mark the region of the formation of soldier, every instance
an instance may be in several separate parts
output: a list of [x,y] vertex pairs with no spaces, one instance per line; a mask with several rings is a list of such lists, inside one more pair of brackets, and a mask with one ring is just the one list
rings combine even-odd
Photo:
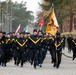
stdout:
[[[43,33],[40,29],[38,32],[35,28],[33,31],[33,32],[32,36],[30,33],[27,33],[23,32],[15,34],[14,32],[6,34],[5,32],[0,32],[0,65],[5,66],[6,66],[7,62],[9,62],[12,58],[13,56],[14,60],[14,64],[18,66],[21,65],[19,66],[23,67],[24,63],[28,61],[29,61],[30,64],[34,66],[35,70],[37,68],[36,66],[42,67],[42,65],[47,53],[47,50],[49,50],[51,55],[52,60],[51,62],[53,63],[53,67],[59,68],[61,61],[62,53],[62,49],[66,48],[65,47],[65,42],[66,38],[63,36],[62,38],[59,32],[57,32],[56,37],[53,36],[49,34]],[[73,51],[73,60],[75,59],[76,55],[76,50],[75,52],[76,46],[76,35],[74,39],[73,37],[69,43],[71,44],[71,45],[69,49],[72,49]],[[68,38],[69,38],[68,36],[67,40],[68,42]]]

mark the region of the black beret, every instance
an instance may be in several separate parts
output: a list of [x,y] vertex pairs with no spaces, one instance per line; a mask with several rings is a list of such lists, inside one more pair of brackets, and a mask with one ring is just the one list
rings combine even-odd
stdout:
[[42,30],[39,30],[38,33],[41,32],[43,34]]
[[33,32],[37,32],[37,29],[34,29]]
[[7,33],[7,35],[10,35],[10,33]]
[[30,34],[30,32],[27,32],[27,34]]
[[6,34],[6,32],[1,32],[4,34]]

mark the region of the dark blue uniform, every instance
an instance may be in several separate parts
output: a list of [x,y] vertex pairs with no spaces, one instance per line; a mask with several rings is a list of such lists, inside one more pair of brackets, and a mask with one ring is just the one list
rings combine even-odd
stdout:
[[32,65],[34,60],[34,67],[35,69],[38,61],[39,48],[40,40],[40,39],[37,35],[33,35],[29,37],[29,43],[30,53],[31,63]]
[[26,54],[27,56],[26,52],[27,42],[29,40],[19,37],[21,38],[16,39],[16,50],[18,50],[14,52],[17,54],[17,64],[18,66],[20,62],[21,63],[21,67],[23,67],[23,64],[26,60]]
[[61,37],[64,39],[63,46],[63,51],[65,49],[66,39],[66,37],[65,36]]
[[38,36],[41,38],[40,44],[39,47],[40,45],[39,50],[39,66],[42,67],[42,64],[45,58],[46,54],[46,47],[47,43],[46,45],[47,41],[46,43],[46,38],[42,36],[43,37]]
[[76,57],[76,38],[72,40],[72,44],[70,45],[72,45],[73,55],[73,61]]
[[56,51],[56,68],[58,68],[60,66],[62,54],[63,42],[64,40],[61,36],[60,38],[60,33],[57,33],[57,36],[55,41]]
[[71,48],[72,48],[71,44],[73,39],[72,36],[70,36],[67,38],[68,48],[68,52],[71,52]]
[[55,39],[52,35],[49,40],[49,45],[50,49],[49,49],[52,59],[52,63],[54,63],[55,65],[56,59],[56,49],[54,43],[55,43]]
[[1,37],[0,40],[0,65],[4,66],[2,65],[6,66],[6,62],[4,60],[4,43]]

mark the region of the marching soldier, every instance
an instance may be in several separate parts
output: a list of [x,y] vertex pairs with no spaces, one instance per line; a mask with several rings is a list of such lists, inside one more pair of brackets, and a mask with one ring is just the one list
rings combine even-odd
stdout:
[[40,37],[41,39],[39,47],[39,66],[42,67],[42,65],[44,58],[46,54],[46,50],[45,52],[46,48],[45,50],[46,43],[46,39],[43,35],[43,33],[40,29],[38,32],[39,39]]
[[[12,32],[11,42],[12,48],[11,47],[13,56],[14,58],[14,53],[16,48],[15,47],[15,41],[17,38],[16,33],[14,32]],[[18,35],[18,34],[17,33],[17,35]],[[15,62],[15,64],[16,64],[16,63]]]
[[56,59],[56,54],[55,41],[55,37],[51,35],[49,35],[49,49],[52,59],[51,63],[54,63],[54,67],[55,67]]
[[10,32],[7,36],[6,43],[7,48],[8,46],[7,50],[8,48],[8,54],[9,52],[8,56],[9,54],[8,60],[12,60],[13,54],[13,49],[12,44],[13,46],[12,40],[12,36],[11,38]]
[[29,44],[30,52],[31,64],[32,65],[34,61],[34,67],[36,70],[36,66],[38,61],[39,47],[40,39],[37,34],[37,30],[35,28],[33,31],[33,36],[32,34],[29,38]]
[[26,60],[26,54],[27,42],[29,40],[25,39],[24,38],[22,33],[20,33],[20,37],[17,39],[16,40],[16,45],[18,57],[17,58],[17,65],[18,67],[19,63],[21,63],[21,67],[23,67],[23,64]]
[[9,46],[6,46],[6,39],[7,41],[6,33],[4,32],[2,32],[3,36],[2,36],[3,48],[4,56],[2,60],[2,66],[6,66],[6,64],[8,60],[8,54],[7,47]]
[[5,62],[3,61],[4,59],[4,44],[2,36],[3,38],[3,34],[1,30],[0,32],[0,65],[4,66],[2,65],[6,66]]
[[64,39],[63,46],[63,51],[65,48],[66,38],[64,34],[62,38]]
[[75,35],[73,40],[72,41],[71,48],[72,46],[73,54],[73,61],[76,57],[76,35]]
[[18,32],[16,35],[16,38],[13,37],[12,39],[12,43],[13,53],[14,60],[14,64],[17,65],[17,61],[19,53],[18,51],[19,49],[18,45],[16,44],[16,40],[20,38],[20,34]]
[[[28,44],[27,51],[27,56],[26,56],[28,61],[30,62],[30,49]],[[27,34],[27,40],[31,35],[28,31]]]
[[[6,66],[6,63],[11,60],[9,59],[13,57],[12,45],[10,33],[8,33],[6,38],[5,35],[3,35],[2,39],[3,45],[4,56],[2,60],[2,66]],[[4,34],[4,32],[2,33]]]
[[45,32],[43,35],[44,36],[42,40],[42,43],[40,44],[43,44],[43,50],[44,48],[43,55],[43,62],[45,58],[47,53],[48,47],[47,42],[48,44],[47,40],[47,36]]
[[72,39],[73,41],[72,35],[69,35],[67,39],[68,47],[68,52],[71,52],[71,48],[73,47],[71,47]]
[[56,37],[55,43],[56,49],[56,66],[55,64],[56,68],[59,68],[61,61],[62,54],[63,42],[64,39],[61,37],[59,32],[57,32]]

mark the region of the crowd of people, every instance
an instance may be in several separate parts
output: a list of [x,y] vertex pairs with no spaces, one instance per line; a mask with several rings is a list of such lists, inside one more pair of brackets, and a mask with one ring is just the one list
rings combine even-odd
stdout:
[[30,64],[34,66],[35,70],[37,68],[36,66],[42,67],[43,62],[46,56],[48,50],[50,53],[52,62],[51,60],[52,64],[53,62],[53,67],[59,68],[61,62],[62,52],[62,48],[64,51],[65,45],[65,43],[67,39],[69,53],[72,49],[73,51],[73,60],[75,59],[76,55],[76,50],[75,52],[76,46],[76,35],[75,38],[73,38],[70,36],[67,38],[66,39],[64,35],[62,38],[59,32],[57,32],[56,36],[53,36],[50,34],[43,33],[40,29],[38,32],[35,28],[33,31],[33,34],[31,34],[28,32],[24,32],[16,33],[15,35],[15,32],[11,32],[7,34],[4,32],[0,31],[0,65],[5,66],[6,66],[6,65],[13,57],[14,61],[14,64],[18,66],[21,65],[19,66],[23,67],[24,63],[28,61],[29,61]]

